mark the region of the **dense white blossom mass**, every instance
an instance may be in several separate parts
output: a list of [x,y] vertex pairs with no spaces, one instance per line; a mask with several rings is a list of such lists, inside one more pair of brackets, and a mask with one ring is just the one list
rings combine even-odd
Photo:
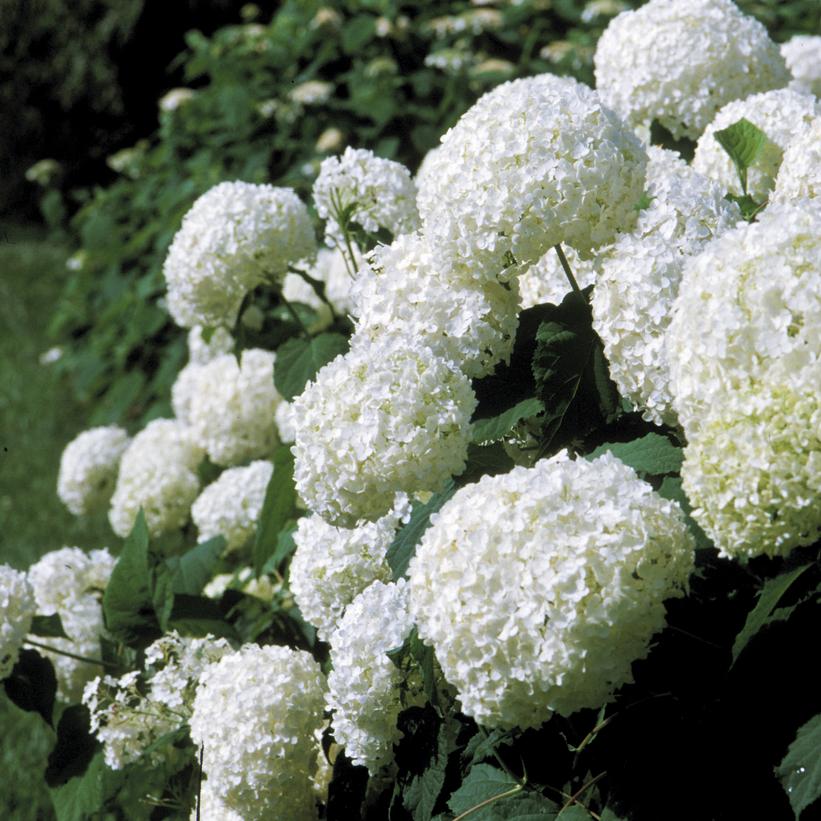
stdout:
[[678,505],[660,497],[630,469],[609,453],[590,461],[571,461],[562,453],[531,468],[517,467],[504,475],[488,476],[459,490],[433,518],[410,564],[411,610],[422,639],[433,647],[446,679],[457,688],[463,711],[482,725],[505,728],[538,726],[554,712],[565,715],[604,704],[618,687],[632,680],[631,663],[647,654],[650,637],[665,625],[664,599],[682,594],[693,566],[693,543]]
[[791,141],[785,151],[775,184],[771,201],[784,203],[797,202],[801,200],[821,200],[821,116],[815,118],[805,131]]
[[222,182],[198,198],[184,217],[182,226],[173,239],[163,268],[168,288],[167,304],[174,321],[182,327],[233,325],[241,302],[246,293],[268,279],[281,281],[289,265],[313,256],[316,251],[316,241],[307,207],[291,189],[240,182]]
[[240,549],[254,535],[265,498],[267,486],[273,471],[273,466],[269,461],[258,460],[247,466],[225,470],[215,481],[206,487],[194,502],[191,509],[192,519],[198,530],[199,542],[221,535],[226,538],[226,550],[230,552]]
[[393,745],[400,740],[401,734],[397,727],[397,718],[401,710],[425,702],[420,673],[408,676],[397,668],[387,655],[388,651],[400,648],[414,626],[408,608],[408,585],[403,578],[396,583],[373,582],[352,601],[330,641],[333,668],[328,678],[327,709],[333,711],[332,721],[335,739],[345,747],[346,754],[355,764],[367,767],[373,775],[390,764],[393,758]]
[[457,475],[464,469],[470,433],[470,419],[477,403],[469,380],[450,363],[434,355],[430,349],[412,340],[358,346],[324,366],[294,402],[295,434],[295,484],[302,499],[315,512],[331,523],[352,528],[360,519],[376,520],[391,510],[396,492],[438,491],[450,476]]
[[437,264],[436,257],[421,234],[399,236],[391,245],[376,247],[358,272],[354,290],[356,323],[353,345],[363,339],[374,343],[389,337],[414,339],[428,346],[436,354],[457,364],[468,377],[475,378],[490,374],[500,361],[509,361],[518,324],[518,289],[515,281],[504,284],[494,281],[485,282],[472,278],[469,272],[452,271],[445,275]]
[[300,519],[294,537],[296,548],[289,570],[290,588],[303,616],[316,627],[318,636],[327,641],[335,629],[345,609],[355,597],[376,580],[389,581],[391,574],[386,558],[386,553],[401,522],[410,515],[410,505],[406,494],[398,494],[393,510],[375,522],[367,522],[351,529],[334,527],[315,514]]
[[811,200],[789,205],[771,205],[755,223],[742,225],[724,234],[687,263],[667,342],[675,406],[688,439],[682,477],[696,519],[723,554],[741,556],[786,554],[796,546],[813,543],[821,533],[821,519],[816,501],[821,488],[821,336],[821,207]]
[[326,682],[318,664],[308,653],[280,646],[247,645],[207,668],[201,677],[190,722],[191,736],[195,744],[204,746],[203,769],[213,795],[247,821],[314,821],[316,817],[312,778],[316,765],[315,732],[322,727]]
[[16,570],[8,565],[2,564],[0,568],[0,680],[8,677],[16,663],[24,640],[29,631],[33,617],[36,611],[36,605],[32,589],[25,572]]
[[[571,289],[569,281],[560,263],[559,258],[554,248],[550,248],[545,254],[518,277],[518,283],[520,295],[520,306],[522,310],[546,303],[559,304]],[[593,260],[581,260],[573,248],[567,247],[564,252],[577,284],[583,289],[596,281],[596,268]]]
[[65,447],[61,457],[57,486],[57,495],[72,514],[77,516],[89,514],[106,508],[114,491],[120,459],[129,441],[126,431],[117,426],[95,427],[81,433]]
[[122,457],[115,491],[111,500],[109,519],[113,531],[123,538],[129,534],[142,507],[149,533],[155,536],[184,526],[188,520],[191,505],[199,492],[200,485],[197,468],[203,456],[203,449],[194,441],[189,428],[175,420],[155,419],[133,438]]
[[780,49],[789,70],[793,77],[792,87],[798,90],[812,93],[817,97],[821,97],[821,36],[805,35],[797,35],[781,45]]
[[676,138],[697,139],[722,105],[752,94],[786,86],[790,77],[778,45],[771,40],[764,26],[752,17],[744,14],[731,0],[652,0],[636,10],[623,12],[612,20],[599,39],[594,57],[596,85],[604,103],[635,125],[647,127],[655,119]]
[[395,236],[416,230],[419,220],[416,204],[416,186],[407,168],[394,161],[378,157],[370,150],[347,147],[341,156],[326,158],[321,164],[319,174],[313,186],[313,196],[318,215],[326,221],[326,239],[329,245],[344,246],[344,239],[340,219],[347,211],[347,218],[375,236],[382,228]]
[[275,353],[255,348],[243,350],[239,363],[233,354],[223,355],[198,368],[188,410],[193,439],[207,452],[212,462],[221,466],[230,466],[269,455],[277,444],[276,427],[274,413],[281,398],[274,386],[273,373]]
[[769,140],[758,158],[748,171],[748,193],[759,201],[766,199],[772,189],[782,161],[783,150],[812,123],[813,119],[821,114],[821,103],[812,95],[789,89],[778,89],[729,103],[721,109],[698,140],[692,165],[695,170],[719,182],[726,190],[736,194],[742,193],[737,171],[731,159],[713,135],[717,131],[727,128],[743,118],[751,122],[764,132]]
[[442,138],[441,147],[432,158],[417,199],[425,233],[444,269],[462,266],[478,279],[493,279],[516,262],[526,265],[539,259],[548,248],[561,242],[577,249],[583,256],[613,239],[617,231],[631,228],[645,181],[646,153],[633,133],[612,111],[602,105],[596,92],[571,79],[548,74],[506,82],[482,96]]

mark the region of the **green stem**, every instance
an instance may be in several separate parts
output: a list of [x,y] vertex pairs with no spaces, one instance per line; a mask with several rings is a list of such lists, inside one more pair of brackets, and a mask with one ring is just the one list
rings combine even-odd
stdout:
[[304,336],[310,336],[309,331],[302,321],[292,304],[287,299],[281,291],[279,293],[279,298],[301,330]]
[[593,786],[607,774],[607,770],[596,776],[586,783],[570,797],[561,809],[560,813],[575,803],[581,803],[577,800],[582,794]]
[[34,647],[41,649],[82,662],[94,664],[114,669],[118,668],[118,665],[98,659],[83,656],[72,653],[68,651],[61,650],[45,644],[26,638],[25,643]]
[[559,243],[554,246],[554,248],[560,261],[561,265],[574,293],[575,293],[583,297],[582,292],[573,274],[566,257]]
[[308,283],[320,299],[327,305],[331,312],[332,317],[336,319],[337,315],[332,304],[327,297],[325,283],[311,276],[306,271],[290,266],[289,271],[295,274]]

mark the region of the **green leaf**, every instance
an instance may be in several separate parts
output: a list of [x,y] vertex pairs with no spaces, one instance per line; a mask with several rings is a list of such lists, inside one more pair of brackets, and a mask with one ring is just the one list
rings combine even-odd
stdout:
[[31,627],[29,631],[30,634],[42,637],[61,638],[69,638],[66,634],[63,627],[61,619],[58,613],[45,616],[41,615],[36,615],[33,617]]
[[758,601],[749,614],[744,626],[735,639],[732,651],[732,665],[736,662],[739,656],[753,637],[767,624],[773,611],[782,597],[790,587],[812,564],[805,564],[766,581],[760,592]]
[[438,701],[436,689],[435,664],[435,657],[433,648],[425,645],[419,637],[415,624],[401,646],[390,650],[386,653],[394,665],[405,674],[414,666],[418,666],[422,673],[424,690],[428,701],[435,705]]
[[281,446],[276,451],[273,459],[274,469],[266,490],[266,494],[258,524],[253,549],[253,563],[257,576],[261,573],[278,546],[279,535],[288,520],[293,517],[296,500],[296,491],[293,478],[294,458],[289,447]]
[[746,118],[742,118],[727,128],[714,132],[714,136],[733,162],[739,175],[743,192],[747,194],[747,171],[756,161],[767,144],[768,139],[765,133]]
[[456,484],[450,479],[444,490],[435,494],[424,504],[417,502],[413,503],[410,519],[398,532],[387,551],[386,558],[392,571],[394,580],[398,580],[406,575],[409,563],[414,554],[418,542],[430,523],[430,516],[437,511],[452,497],[456,490]]
[[351,55],[355,54],[374,36],[376,25],[374,17],[367,15],[357,15],[347,22],[342,29],[341,40],[342,49],[346,54]]
[[531,398],[520,402],[501,414],[487,419],[476,420],[473,426],[472,441],[477,444],[484,444],[500,440],[507,434],[521,421],[537,415],[544,411],[544,405],[539,399]]
[[665,476],[658,490],[659,495],[666,499],[677,502],[685,513],[685,520],[692,535],[697,549],[704,549],[713,547],[712,542],[695,520],[691,516],[692,507],[683,489],[681,477],[676,476]]
[[85,821],[99,816],[106,798],[113,789],[113,783],[120,778],[105,766],[102,752],[97,752],[83,773],[70,779],[60,786],[51,788],[50,793],[58,821]]
[[297,525],[294,523],[288,525],[279,532],[277,539],[277,543],[273,553],[267,561],[262,569],[262,574],[272,574],[279,569],[283,562],[293,554],[296,549],[296,544],[294,540],[294,535]]
[[287,401],[291,401],[302,393],[308,383],[322,367],[337,356],[346,352],[349,346],[348,341],[341,333],[327,332],[312,338],[291,338],[278,348],[274,368],[274,380],[277,390]]
[[80,704],[68,706],[63,712],[57,727],[57,738],[55,746],[49,756],[44,779],[50,787],[58,787],[75,777],[84,773],[98,748],[98,744],[90,729],[90,714],[88,708]]
[[796,819],[800,817],[801,813],[821,796],[821,721],[821,714],[817,714],[799,729],[795,739],[789,747],[786,755],[778,767],[776,772],[787,794]]
[[39,713],[46,722],[51,725],[57,685],[53,666],[51,662],[32,649],[24,648],[20,650],[17,662],[9,675],[3,682],[7,696],[17,706],[25,711]]
[[113,636],[127,644],[136,642],[147,633],[155,632],[158,626],[152,594],[151,560],[149,554],[149,535],[142,509],[138,515],[133,528],[126,540],[103,596],[103,610],[106,627]]
[[559,809],[556,804],[539,794],[524,791],[522,785],[501,770],[487,764],[476,764],[464,780],[459,789],[455,791],[448,802],[448,806],[456,816],[469,813],[470,821],[502,821],[502,819],[517,819],[517,821],[530,821],[554,819]]
[[668,438],[656,433],[649,433],[642,437],[625,443],[605,443],[587,455],[586,459],[592,459],[606,452],[610,452],[627,465],[633,468],[640,474],[652,476],[658,476],[680,472],[683,461],[683,453],[681,448],[675,445]]
[[204,637],[209,634],[234,640],[239,642],[240,638],[234,627],[226,621],[222,611],[217,602],[209,598],[184,594],[178,594],[174,597],[172,610],[168,622],[168,627],[179,632],[183,635],[198,637]]
[[495,475],[509,472],[515,464],[500,441],[491,444],[482,446],[473,443],[469,445],[465,470],[458,476],[458,485],[462,486],[479,480],[483,475]]
[[725,199],[729,201],[734,202],[738,205],[743,218],[747,221],[752,221],[755,217],[767,204],[766,200],[759,203],[750,196],[746,194],[740,196],[729,193],[725,195]]
[[577,803],[574,803],[562,809],[556,817],[558,821],[592,821],[592,817],[585,807]]

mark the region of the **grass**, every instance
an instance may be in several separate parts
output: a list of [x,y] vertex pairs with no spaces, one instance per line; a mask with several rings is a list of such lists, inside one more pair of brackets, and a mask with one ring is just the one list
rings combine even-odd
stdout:
[[[87,427],[88,410],[76,404],[49,366],[40,364],[40,357],[51,345],[44,332],[69,272],[65,268],[66,249],[46,239],[44,231],[35,227],[0,225],[0,439],[0,562],[25,569],[45,553],[69,544],[87,548],[117,545],[104,517],[76,519],[60,504],[55,491],[60,455],[67,442]],[[0,693],[0,771],[3,777],[0,792],[0,818],[10,821],[30,821],[54,818],[42,774],[54,737],[38,716],[20,711]]]

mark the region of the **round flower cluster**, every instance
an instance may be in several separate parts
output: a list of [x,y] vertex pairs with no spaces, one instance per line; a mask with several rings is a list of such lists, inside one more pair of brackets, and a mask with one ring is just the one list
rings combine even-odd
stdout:
[[790,86],[797,90],[812,93],[817,97],[821,97],[821,36],[797,35],[781,45],[780,50],[788,68],[794,79]]
[[128,436],[125,430],[116,426],[93,428],[81,433],[67,445],[61,456],[57,487],[58,496],[72,514],[79,516],[105,509],[110,501],[115,486],[120,459],[128,443]]
[[164,264],[164,273],[168,287],[168,308],[174,320],[183,327],[233,325],[240,304],[245,294],[267,279],[282,280],[289,264],[314,256],[317,250],[308,209],[291,189],[240,182],[222,182],[198,198],[185,216],[181,227],[173,239]]
[[333,669],[328,678],[327,709],[333,712],[332,722],[335,738],[355,765],[365,766],[373,775],[391,763],[393,756],[393,745],[400,740],[401,734],[397,727],[397,717],[402,709],[425,702],[420,675],[406,677],[387,656],[388,651],[401,647],[414,625],[408,609],[408,585],[403,579],[393,585],[375,581],[356,597],[347,610],[330,640]]
[[191,736],[195,744],[204,746],[203,767],[212,794],[232,810],[248,820],[265,818],[275,821],[316,821],[312,777],[316,764],[314,733],[322,726],[325,682],[319,666],[308,653],[279,646],[247,645],[207,668],[201,677],[190,720]]
[[669,382],[669,371],[664,350],[664,337],[671,318],[672,307],[678,292],[684,263],[688,256],[698,252],[709,240],[734,226],[742,217],[737,205],[726,200],[719,184],[695,172],[681,160],[673,161],[665,149],[651,148],[648,169],[648,195],[651,199],[649,206],[640,213],[635,230],[623,236],[596,260],[598,275],[592,299],[594,327],[602,340],[611,375],[621,394],[643,409],[643,418],[657,423],[676,424]]
[[341,157],[331,157],[324,159],[313,187],[313,196],[318,215],[326,221],[326,239],[329,245],[340,247],[344,242],[343,226],[339,220],[351,220],[369,233],[376,234],[383,228],[395,236],[414,231],[418,226],[418,213],[416,207],[416,187],[408,170],[400,163],[377,157],[370,150],[347,147]]
[[277,406],[275,413],[275,420],[279,441],[284,444],[292,444],[295,439],[295,424],[293,404],[284,400],[282,400]]
[[7,678],[16,664],[24,640],[30,629],[36,606],[32,589],[24,572],[16,570],[5,564],[0,566],[0,680]]
[[327,364],[294,402],[295,434],[295,479],[297,491],[309,508],[334,525],[353,526],[361,519],[376,520],[392,508],[395,492],[438,491],[449,477],[464,470],[470,433],[470,420],[477,402],[469,381],[457,368],[412,339],[356,347]]
[[815,118],[805,131],[791,142],[784,152],[783,160],[776,179],[772,201],[786,203],[805,199],[821,201],[821,116]]
[[479,281],[466,275],[442,274],[422,234],[400,236],[389,246],[377,246],[358,273],[354,288],[356,324],[353,345],[359,340],[375,342],[391,337],[413,338],[426,345],[438,356],[456,363],[467,376],[474,378],[490,374],[500,361],[509,361],[518,324],[518,289],[515,282],[503,285],[495,281]]
[[189,417],[193,438],[216,465],[229,466],[270,454],[277,443],[274,415],[277,404],[282,400],[272,382],[275,354],[261,349],[247,349],[242,352],[240,361],[232,354],[221,355],[199,368],[190,398]]
[[645,182],[646,155],[637,138],[615,114],[602,106],[596,92],[571,79],[548,74],[506,82],[481,97],[444,136],[440,148],[431,160],[418,199],[424,230],[441,263],[446,269],[462,265],[478,278],[493,279],[515,262],[527,264],[538,260],[550,246],[565,242],[586,256],[594,248],[612,240],[618,230],[628,229],[635,220],[634,205],[639,201]]
[[[337,313],[344,316],[353,312],[352,286],[354,281],[354,271],[349,271],[345,256],[338,248],[330,249],[324,248],[319,250],[316,262],[309,272],[313,277],[324,283],[326,297]],[[361,259],[361,253],[357,247],[352,244],[352,248],[356,260]]]
[[177,421],[166,419],[157,419],[151,421],[131,442],[122,457],[115,491],[111,500],[109,519],[112,529],[117,535],[124,538],[130,533],[141,507],[149,530],[152,536],[183,527],[188,520],[191,505],[199,492],[197,469],[203,455],[202,449],[195,443],[189,429]]
[[273,471],[273,465],[266,461],[256,461],[245,467],[225,470],[213,483],[206,487],[192,505],[191,512],[192,519],[198,530],[198,539],[202,541],[221,535],[227,540],[226,551],[239,550],[255,534],[257,521],[262,509],[268,484]]
[[529,469],[524,467],[465,486],[433,518],[410,564],[411,610],[422,639],[433,647],[446,679],[457,688],[463,711],[482,725],[497,727],[537,727],[555,711],[565,716],[581,708],[599,708],[620,685],[632,681],[631,663],[647,654],[650,637],[665,625],[664,599],[682,594],[693,566],[694,546],[679,505],[661,498],[629,468],[609,453],[591,461],[571,461],[562,453]]
[[[530,266],[518,278],[521,310],[545,303],[560,304],[572,287],[560,263],[559,258],[554,248],[550,248],[542,257]],[[581,260],[575,250],[569,247],[563,250],[579,287],[583,289],[596,282],[596,269],[592,260]]]
[[790,78],[784,60],[762,24],[750,16],[744,15],[731,0],[651,0],[639,9],[622,13],[612,20],[599,39],[594,57],[596,85],[604,103],[636,126],[646,126],[655,119],[676,138],[697,139],[722,105],[751,94],[785,86]]
[[766,134],[768,141],[756,161],[748,171],[748,193],[756,200],[766,199],[772,189],[782,161],[783,151],[791,141],[801,134],[821,112],[821,102],[811,95],[788,89],[779,89],[732,102],[723,107],[698,140],[692,164],[695,170],[718,181],[725,190],[740,195],[742,191],[737,171],[731,159],[713,135],[717,131],[727,128],[743,118],[754,124]]
[[189,355],[189,363],[196,364],[204,364],[221,355],[233,352],[235,343],[233,337],[225,327],[217,327],[213,329],[207,341],[204,334],[204,327],[195,325],[189,332],[187,336],[187,343]]
[[355,597],[375,580],[388,581],[392,575],[386,560],[386,553],[401,522],[410,516],[410,505],[406,494],[398,494],[392,511],[375,522],[368,522],[352,529],[339,528],[327,523],[316,514],[300,519],[294,537],[296,548],[290,567],[289,578],[290,588],[304,618],[316,627],[318,636],[327,641],[336,628],[345,609]]
[[724,234],[687,263],[667,342],[675,406],[688,439],[682,478],[698,521],[724,555],[786,554],[794,547],[817,540],[821,522],[815,501],[819,488],[821,351],[818,334],[821,323],[821,208],[810,200],[793,205],[771,205],[754,224],[744,224]]
[[[65,547],[46,554],[29,569],[28,575],[39,615],[59,614],[67,638],[44,638],[38,640],[56,650],[93,658],[100,658],[100,636],[105,633],[101,601],[116,560],[104,549],[86,553],[77,547]],[[54,653],[43,651],[54,665],[60,694],[65,701],[72,703],[80,700],[85,684],[100,672],[97,665]]]

